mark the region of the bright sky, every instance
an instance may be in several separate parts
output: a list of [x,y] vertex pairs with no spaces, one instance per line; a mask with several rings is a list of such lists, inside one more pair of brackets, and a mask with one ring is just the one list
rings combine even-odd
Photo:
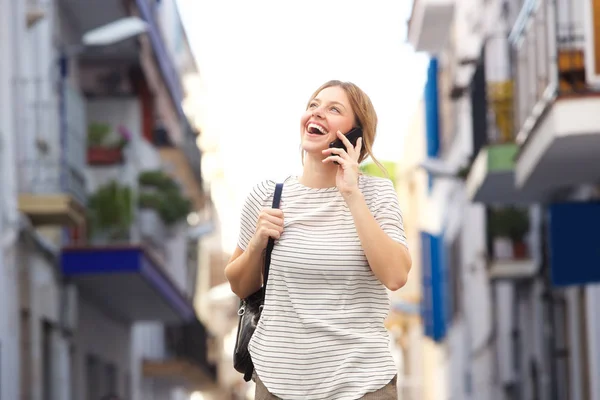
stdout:
[[206,174],[220,179],[212,185],[213,196],[221,218],[224,250],[233,251],[239,226],[239,214],[244,198],[252,186],[263,179],[281,179],[301,169],[299,120],[309,96],[321,84],[330,79],[348,80],[357,84],[371,97],[379,117],[378,134],[373,151],[380,160],[398,161],[402,153],[403,134],[422,95],[426,69],[426,58],[413,52],[405,37],[411,2],[400,0],[253,0],[178,0],[183,20],[200,69],[202,93],[197,103],[201,110],[203,145],[208,149],[218,149],[218,156],[208,156],[203,167]]

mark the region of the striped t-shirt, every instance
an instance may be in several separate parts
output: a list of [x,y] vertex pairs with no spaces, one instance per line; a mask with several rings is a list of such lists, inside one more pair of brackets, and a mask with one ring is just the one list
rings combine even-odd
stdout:
[[[397,372],[389,347],[389,335],[383,324],[389,310],[389,296],[385,287],[373,274],[362,249],[350,211],[337,188],[314,189],[302,185],[295,176],[285,180],[281,203],[284,216],[284,230],[273,249],[264,309],[260,320],[249,346],[256,372],[269,392],[285,400],[355,400],[388,384]],[[394,240],[407,245],[397,195],[390,180],[360,175],[359,186],[373,215],[385,232]],[[274,181],[265,181],[255,186],[247,198],[242,213],[239,246],[244,251],[255,231],[258,215],[262,208],[271,207],[275,185]]]

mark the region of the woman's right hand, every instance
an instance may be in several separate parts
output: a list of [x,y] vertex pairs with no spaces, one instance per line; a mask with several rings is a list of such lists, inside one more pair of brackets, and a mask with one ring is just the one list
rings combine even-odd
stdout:
[[256,231],[249,244],[249,249],[254,252],[262,252],[267,247],[268,239],[271,237],[275,239],[279,239],[282,232],[284,223],[283,214],[282,209],[264,208],[259,214],[256,226]]

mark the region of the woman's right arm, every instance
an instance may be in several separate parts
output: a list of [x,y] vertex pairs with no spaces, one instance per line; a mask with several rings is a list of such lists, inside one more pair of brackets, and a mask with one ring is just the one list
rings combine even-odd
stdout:
[[237,246],[225,269],[225,275],[230,284],[232,291],[239,297],[243,299],[257,291],[262,285],[262,276],[265,250],[270,237],[278,240],[283,230],[283,212],[279,209],[266,208],[261,211],[256,222],[256,230],[245,250]]

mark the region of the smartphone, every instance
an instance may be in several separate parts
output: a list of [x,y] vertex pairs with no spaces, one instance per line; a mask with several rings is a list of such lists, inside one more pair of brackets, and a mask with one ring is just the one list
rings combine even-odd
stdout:
[[[353,146],[356,146],[358,138],[362,137],[363,133],[362,128],[358,127],[351,129],[348,133],[345,134],[346,137],[350,142]],[[337,139],[329,144],[329,148],[339,148],[347,151],[346,147],[340,138],[337,138]]]

